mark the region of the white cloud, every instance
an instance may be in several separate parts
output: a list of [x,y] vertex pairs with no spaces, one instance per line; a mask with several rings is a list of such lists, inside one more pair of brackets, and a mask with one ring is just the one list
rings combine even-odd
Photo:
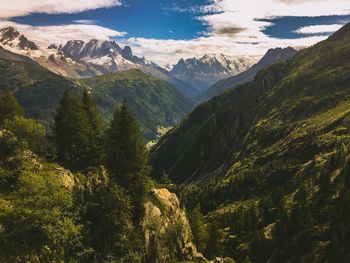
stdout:
[[132,46],[135,54],[139,55],[143,55],[149,59],[154,61],[161,65],[172,64],[176,63],[179,58],[199,57],[205,54],[217,54],[221,53],[233,56],[242,56],[249,55],[253,56],[262,55],[270,48],[277,47],[285,47],[292,46],[296,48],[303,48],[314,44],[327,38],[319,36],[296,39],[279,39],[266,37],[266,40],[258,43],[256,42],[239,42],[229,36],[211,36],[209,37],[203,37],[192,40],[164,40],[140,38],[130,38],[122,43]]
[[48,45],[53,43],[62,44],[66,43],[69,40],[80,40],[87,41],[93,38],[98,39],[108,39],[112,37],[120,37],[125,36],[126,32],[121,32],[100,26],[96,25],[74,24],[70,25],[50,26],[33,26],[25,25],[7,21],[0,21],[0,28],[8,26],[12,26],[16,28],[28,38],[28,39],[33,41],[42,47],[47,47]]
[[330,25],[318,25],[308,26],[302,27],[294,31],[295,33],[304,34],[312,34],[327,33],[331,33],[336,31],[340,29],[343,25],[339,24],[334,24]]
[[74,23],[79,24],[90,25],[98,23],[100,21],[95,20],[91,20],[85,19],[83,20],[73,20]]
[[[236,0],[212,0],[210,5],[198,6],[184,10],[178,10],[179,13],[185,11],[196,14],[198,19],[209,26],[209,31],[194,39],[188,40],[165,40],[141,38],[135,38],[123,39],[122,44],[127,44],[132,46],[136,54],[145,56],[149,59],[163,65],[176,62],[180,57],[184,58],[203,55],[207,53],[222,53],[230,55],[263,55],[268,48],[289,46],[300,47],[308,46],[327,38],[322,36],[305,37],[297,39],[277,39],[266,35],[262,32],[266,27],[271,26],[272,22],[259,21],[259,19],[287,16],[312,16],[343,15],[350,14],[350,0],[246,0],[242,1]],[[95,25],[96,21],[84,20],[77,20],[71,25],[49,26],[32,26],[16,24],[11,22],[0,22],[0,27],[6,23],[14,25],[30,39],[35,41],[40,45],[45,46],[51,43],[63,43],[70,39],[88,40],[92,38],[102,39],[125,36],[126,33]],[[37,12],[53,14],[58,13],[74,13],[99,8],[122,5],[120,0],[16,0],[0,0],[0,18],[12,17]],[[302,34],[332,32],[342,25],[334,25],[330,26],[318,25],[318,26],[299,28],[297,32]]]
[[27,15],[31,13],[46,13],[50,14],[65,13],[76,13],[99,8],[105,8],[114,6],[118,6],[122,4],[121,0],[0,0],[0,18],[6,18],[18,16],[22,16]]
[[[224,0],[213,0],[211,5],[200,7],[204,14],[208,9],[216,12],[213,14],[211,13],[196,17],[209,27],[210,31],[203,36],[192,40],[163,40],[139,38],[128,39],[127,43],[133,46],[137,53],[141,53],[147,57],[161,64],[173,63],[180,57],[200,56],[206,53],[223,53],[231,55],[241,55],[250,54],[261,55],[265,53],[268,48],[292,46],[299,48],[309,46],[327,38],[322,36],[306,37],[295,39],[277,39],[266,35],[262,32],[266,27],[271,26],[272,22],[258,21],[261,19],[272,18],[284,16],[306,16],[310,17],[334,15],[345,15],[350,14],[350,0],[246,0],[242,1]],[[333,31],[329,26],[327,32]]]

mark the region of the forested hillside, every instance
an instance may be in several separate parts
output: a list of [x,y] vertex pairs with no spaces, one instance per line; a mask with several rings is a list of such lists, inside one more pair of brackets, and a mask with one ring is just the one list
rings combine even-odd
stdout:
[[[47,136],[45,127],[35,120],[23,117],[24,111],[11,93],[6,92],[0,101],[0,262],[155,262],[167,262],[202,257],[192,242],[192,234],[185,211],[181,208],[177,196],[166,189],[157,189],[155,184],[148,176],[150,170],[147,153],[138,124],[125,102],[117,108],[110,123],[104,123],[91,95],[86,90],[81,98],[65,90],[55,114],[52,136]],[[162,214],[153,212],[162,209]]]
[[107,120],[111,119],[114,111],[126,98],[131,109],[142,126],[142,131],[145,139],[149,140],[157,138],[157,130],[158,126],[168,127],[176,124],[191,110],[192,104],[172,86],[163,81],[147,75],[138,70],[132,70],[79,81],[74,81],[66,79],[49,71],[27,57],[12,53],[0,47],[0,92],[9,91],[13,92],[23,107],[28,117],[34,118],[40,121],[48,128],[52,123],[52,116],[62,94],[66,90],[76,94],[81,94],[85,88],[91,90],[94,97],[103,113],[103,117]]
[[142,126],[144,135],[148,139],[155,139],[157,134],[157,126],[171,127],[178,123],[192,108],[192,104],[175,88],[169,84],[161,80],[145,74],[141,71],[136,69],[117,73],[109,74],[92,78],[79,80],[78,83],[84,87],[88,88],[92,93],[98,105],[102,110],[105,117],[109,118],[117,105],[119,105],[126,99],[130,107]]
[[165,176],[180,185],[188,208],[199,206],[204,214],[206,222],[218,227],[218,254],[229,255],[238,260],[250,260],[256,262],[345,262],[349,260],[349,194],[350,136],[349,116],[350,96],[350,23],[325,41],[299,52],[290,61],[277,63],[259,73],[253,82],[239,87],[198,106],[185,121],[160,140],[151,152],[151,162],[154,166],[153,176],[159,179]]

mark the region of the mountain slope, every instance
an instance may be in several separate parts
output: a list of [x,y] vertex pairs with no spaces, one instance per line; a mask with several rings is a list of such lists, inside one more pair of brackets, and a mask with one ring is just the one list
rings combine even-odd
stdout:
[[168,127],[176,124],[191,110],[192,106],[190,102],[174,87],[163,81],[143,73],[139,70],[135,69],[117,73],[113,73],[98,77],[78,80],[78,84],[91,89],[92,93],[95,98],[97,103],[103,111],[106,118],[110,117],[117,106],[125,99],[126,99],[131,109],[143,127],[143,132],[147,139],[156,139],[157,127],[162,126]]
[[92,90],[94,96],[102,110],[106,119],[110,119],[118,104],[126,98],[142,127],[146,139],[155,139],[157,135],[157,126],[163,126],[168,127],[174,125],[182,119],[190,110],[192,106],[190,102],[185,98],[172,86],[158,79],[144,74],[138,70],[134,70],[111,74],[106,75],[99,77],[73,82],[53,73],[42,67],[30,58],[10,52],[0,47],[0,92],[7,90],[13,91],[29,117],[36,118],[48,126],[52,119],[54,111],[65,89],[67,89],[74,93],[80,93],[86,87]]
[[206,55],[200,58],[180,59],[178,63],[174,66],[170,72],[172,76],[185,82],[201,91],[201,90],[205,90],[211,85],[217,81],[221,79],[226,78],[230,76],[236,75],[249,69],[256,61],[256,57],[232,57],[221,54],[219,55]]
[[261,60],[250,68],[243,72],[235,76],[220,80],[201,93],[197,96],[196,101],[199,102],[205,101],[221,93],[230,88],[232,88],[240,84],[246,83],[252,81],[256,75],[259,71],[274,63],[278,61],[284,61],[292,57],[297,51],[290,47],[288,48],[277,48],[268,50]]
[[77,91],[76,85],[72,82],[47,70],[29,58],[28,57],[12,53],[0,47],[0,91],[8,90],[13,91],[23,107],[24,107],[28,116],[38,119],[46,124],[52,117],[52,114],[65,88],[72,91]]
[[208,222],[218,222],[224,236],[222,247],[226,253],[241,261],[248,257],[254,262],[346,262],[350,259],[349,250],[349,208],[350,131],[350,23],[327,40],[297,53],[294,57],[286,62],[279,62],[260,72],[251,83],[240,86],[197,107],[184,122],[161,139],[151,152],[151,162],[154,166],[154,176],[160,178],[165,171],[174,182],[184,185],[183,198],[191,208],[199,202]]

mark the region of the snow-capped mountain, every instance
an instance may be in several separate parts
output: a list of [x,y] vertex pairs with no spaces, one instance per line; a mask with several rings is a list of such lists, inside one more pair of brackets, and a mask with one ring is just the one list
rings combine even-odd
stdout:
[[113,40],[101,40],[93,39],[86,43],[80,40],[71,40],[67,42],[64,46],[57,47],[57,45],[53,45],[49,46],[52,48],[56,47],[57,50],[76,61],[82,61],[90,63],[101,66],[109,72],[113,72],[135,68],[145,67],[159,67],[158,65],[149,61],[144,58],[140,58],[136,56],[134,56],[130,47],[126,46],[122,48]]
[[25,51],[34,50],[38,50],[38,46],[33,42],[28,40],[25,36],[19,33],[18,31],[11,27],[6,27],[1,29],[0,30],[0,44],[4,45],[11,48]]
[[199,93],[196,89],[172,76],[167,70],[152,62],[143,57],[138,57],[133,55],[131,47],[127,46],[123,48],[118,45],[114,40],[100,40],[92,39],[86,43],[81,40],[69,40],[65,45],[52,44],[47,47],[41,47],[29,40],[17,30],[12,27],[7,27],[0,30],[0,46],[12,52],[30,57],[38,63],[53,72],[71,78],[81,78],[97,76],[109,73],[133,69],[139,69],[146,73],[161,79],[177,87],[180,92],[189,97],[193,97]]
[[247,57],[227,56],[223,54],[217,55],[206,55],[200,58],[180,59],[178,63],[171,69],[171,75],[201,90],[204,90],[217,81],[221,79],[236,75],[247,70],[258,61],[259,57]]
[[247,70],[237,75],[229,77],[221,80],[215,83],[206,90],[200,93],[195,100],[197,103],[208,100],[213,97],[218,95],[228,89],[233,88],[241,84],[249,82],[253,80],[258,72],[267,67],[279,61],[286,61],[297,53],[297,50],[291,47],[285,48],[277,48],[269,49],[264,56],[260,59],[258,63],[257,63]]

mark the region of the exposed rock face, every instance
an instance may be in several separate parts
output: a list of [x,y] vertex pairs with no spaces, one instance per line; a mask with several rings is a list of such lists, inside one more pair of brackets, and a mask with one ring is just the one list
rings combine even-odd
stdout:
[[22,50],[38,50],[38,46],[33,42],[28,40],[25,36],[20,34],[15,28],[11,27],[8,27],[0,29],[0,43],[6,46],[12,47],[16,47]]
[[146,256],[146,261],[150,263],[164,263],[168,262],[175,257],[179,257],[186,260],[199,259],[204,259],[201,253],[198,253],[196,248],[192,241],[192,232],[185,211],[180,207],[180,203],[175,193],[171,193],[166,189],[154,189],[148,194],[148,199],[145,203],[145,214],[142,226],[145,238]]

